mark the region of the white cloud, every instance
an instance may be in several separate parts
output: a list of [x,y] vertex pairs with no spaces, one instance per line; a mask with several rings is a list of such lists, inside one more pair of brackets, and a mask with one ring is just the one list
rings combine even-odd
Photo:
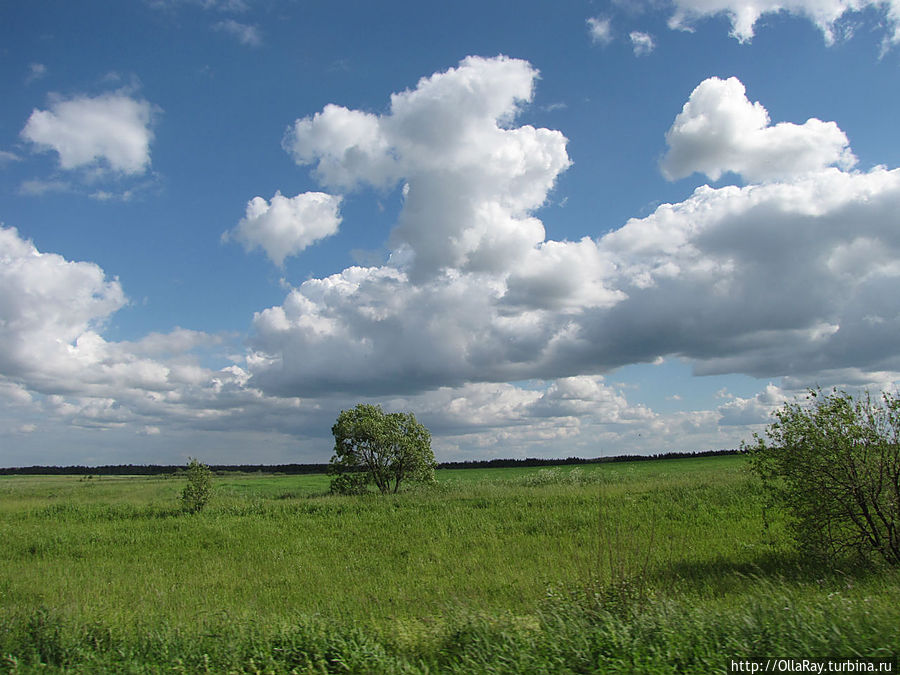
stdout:
[[888,29],[887,42],[895,44],[900,42],[900,0],[674,0],[675,12],[668,22],[671,28],[689,30],[695,20],[723,14],[729,18],[732,26],[731,35],[742,42],[749,42],[753,37],[756,24],[763,15],[783,12],[803,17],[813,22],[822,32],[827,44],[834,43],[836,24],[849,15],[870,8],[883,14]]
[[[680,168],[740,172],[765,182],[717,188],[702,186],[681,203],[666,204],[604,236],[573,241],[548,241],[536,212],[569,162],[562,133],[517,124],[516,113],[530,101],[537,72],[526,62],[501,58],[464,60],[457,68],[420,80],[415,88],[393,95],[388,111],[379,115],[332,106],[295,124],[285,146],[328,187],[403,185],[404,200],[386,264],[352,268],[290,288],[284,302],[256,313],[247,353],[225,368],[208,369],[197,355],[221,348],[221,338],[181,328],[128,343],[105,340],[103,326],[126,301],[123,288],[96,265],[41,252],[11,229],[0,229],[0,394],[22,406],[41,406],[47,416],[80,428],[121,429],[131,434],[156,427],[174,438],[185,429],[211,431],[246,429],[304,437],[327,436],[327,421],[363,397],[394,409],[414,409],[435,432],[441,452],[458,453],[466,446],[503,454],[531,452],[596,455],[600,446],[635,452],[666,448],[735,447],[748,424],[758,424],[787,389],[813,383],[900,381],[900,300],[894,291],[900,275],[900,170],[849,171],[809,155],[802,171],[786,169],[779,144],[769,140],[765,110],[740,95],[712,99],[727,106],[697,105],[719,127],[759,134],[750,168],[723,160],[739,132],[727,133]],[[720,402],[717,409],[661,415],[632,402],[598,375],[626,364],[658,361],[669,354],[682,357],[700,374],[735,373],[781,379],[781,388]],[[313,241],[305,219],[294,219],[296,199],[278,195],[248,214],[249,240],[275,259]],[[270,219],[279,203],[286,209],[286,239]],[[698,142],[675,123],[669,146]],[[840,158],[848,147],[844,141],[822,156]],[[789,124],[785,144],[807,132]],[[777,167],[777,174],[756,171],[757,166]]]
[[300,164],[315,164],[315,174],[325,186],[346,190],[365,183],[385,188],[405,179],[405,203],[393,236],[397,258],[409,257],[409,274],[417,280],[438,275],[451,268],[474,272],[505,269],[543,239],[543,225],[528,213],[543,204],[559,173],[569,166],[565,137],[557,131],[510,125],[521,106],[531,100],[537,71],[524,61],[502,57],[491,59],[468,57],[458,67],[420,80],[416,88],[392,95],[390,113],[380,116],[330,105],[318,114],[297,121],[284,144]]
[[21,133],[23,138],[33,143],[41,151],[56,151],[62,169],[70,170],[86,167],[97,167],[131,175],[145,173],[150,164],[150,144],[153,139],[152,124],[153,108],[147,101],[138,100],[122,94],[106,94],[92,98],[84,96],[55,100],[47,111],[34,109]]
[[502,308],[515,308],[519,310],[542,310],[577,313],[587,308],[609,307],[624,299],[624,294],[606,285],[614,273],[613,263],[588,236],[577,242],[545,241],[529,250],[516,269],[511,271],[506,280],[506,290],[499,302]]
[[633,31],[629,33],[629,38],[632,44],[633,52],[635,56],[642,56],[650,53],[655,49],[655,44],[652,36],[646,33],[637,31]]
[[316,164],[316,174],[322,184],[339,189],[352,189],[363,181],[380,187],[394,183],[398,178],[395,162],[389,151],[389,142],[385,136],[378,117],[374,114],[350,110],[330,103],[319,113],[296,121],[284,138],[284,147],[300,165]]
[[15,229],[0,228],[0,318],[0,374],[18,374],[44,369],[64,356],[72,342],[100,327],[108,316],[125,304],[125,297],[118,280],[108,281],[102,270],[94,264],[70,262],[55,254],[42,254],[29,242],[21,239]]
[[47,69],[45,65],[40,63],[29,63],[28,73],[25,80],[26,84],[42,78],[47,75]]
[[810,377],[830,369],[851,367],[866,371],[900,371],[900,351],[889,343],[888,332],[896,330],[900,307],[886,291],[900,275],[900,243],[892,214],[900,205],[900,171],[878,167],[867,173],[845,173],[834,167],[779,183],[721,188],[700,187],[685,203],[661,206],[647,218],[633,220],[600,241],[602,249],[615,253],[621,275],[617,286],[629,296],[584,332],[586,341],[623,350],[618,356],[625,362],[650,359],[657,354],[675,353],[694,360],[697,373],[744,373],[760,377],[791,375]]
[[93,263],[68,261],[60,255],[40,252],[12,228],[0,227],[0,395],[12,406],[25,406],[78,428],[97,429],[157,427],[175,431],[187,429],[252,429],[300,432],[307,427],[316,407],[311,404],[305,412],[298,399],[292,397],[272,398],[247,385],[250,376],[237,365],[215,370],[201,366],[196,352],[205,353],[221,344],[222,337],[180,328],[164,334],[152,333],[135,342],[110,342],[101,335],[111,315],[128,302],[119,281],[108,279],[102,269]]
[[604,45],[608,44],[612,41],[613,37],[612,27],[610,19],[605,17],[591,17],[586,20],[588,28],[589,34],[593,43]]
[[195,349],[220,344],[221,338],[199,331],[177,327],[168,333],[150,333],[139,340],[134,342],[122,342],[118,344],[132,354],[157,357],[182,354],[190,352]]
[[718,409],[720,415],[719,424],[726,426],[742,426],[770,424],[773,420],[772,415],[774,410],[781,407],[791,399],[783,390],[770,382],[766,388],[755,396],[748,398],[733,397]]
[[[887,338],[896,322],[886,289],[900,272],[894,262],[900,255],[892,215],[900,206],[900,172],[877,168],[865,174],[840,170],[853,163],[844,134],[834,124],[769,125],[762,105],[749,103],[738,80],[709,80],[699,87],[670,133],[669,171],[737,171],[766,183],[716,189],[704,186],[682,203],[665,206],[601,238],[567,242],[544,241],[543,225],[528,211],[543,202],[558,173],[568,165],[563,138],[552,131],[514,126],[511,115],[530,95],[534,71],[520,61],[469,59],[456,69],[421,80],[417,89],[393,95],[390,115],[378,116],[340,108],[332,124],[319,124],[329,113],[299,121],[302,163],[313,164],[321,181],[345,186],[403,179],[408,189],[387,266],[355,267],[322,279],[310,279],[290,292],[284,303],[256,314],[248,367],[253,385],[273,394],[311,395],[329,391],[355,391],[375,394],[463,386],[468,382],[498,382],[603,372],[622,365],[678,354],[693,361],[698,372],[778,377],[855,368],[861,373],[900,372],[900,353]],[[498,72],[514,73],[504,99],[489,85]],[[734,147],[744,136],[752,152],[733,162]],[[491,100],[478,104],[471,100],[472,91]],[[822,148],[807,141],[818,132]],[[685,154],[690,143],[704,150]]]
[[135,191],[130,189],[119,192],[115,192],[107,190],[97,190],[89,195],[91,198],[101,202],[109,202],[116,201],[127,202],[134,198]]
[[223,240],[234,239],[241,243],[247,252],[260,247],[276,265],[282,266],[285,258],[299,253],[314,243],[337,232],[341,221],[339,210],[341,198],[320,192],[307,192],[288,198],[277,191],[269,203],[263,197],[255,197],[247,203],[245,216],[234,229],[223,234]]
[[21,239],[15,229],[0,228],[0,331],[0,374],[30,390],[46,394],[63,395],[73,392],[81,396],[102,391],[109,399],[127,389],[169,390],[178,382],[190,382],[190,368],[161,363],[140,356],[142,341],[132,352],[125,347],[130,343],[110,343],[101,338],[101,332],[110,316],[128,302],[119,281],[107,279],[102,269],[93,263],[68,261],[59,255],[39,252],[32,243]]
[[247,46],[256,47],[262,45],[262,38],[258,27],[254,25],[244,24],[231,19],[227,19],[214,24],[212,29],[228,34],[237,39],[240,44]]
[[752,103],[747,99],[744,85],[734,76],[724,81],[713,76],[696,87],[666,135],[669,148],[661,163],[663,173],[671,180],[685,177],[694,172],[703,172],[712,180],[718,180],[724,172],[734,172],[751,181],[778,180],[836,165],[846,169],[857,163],[846,136],[834,122],[823,122],[812,117],[802,125],[788,123],[771,124],[767,110],[758,102]]

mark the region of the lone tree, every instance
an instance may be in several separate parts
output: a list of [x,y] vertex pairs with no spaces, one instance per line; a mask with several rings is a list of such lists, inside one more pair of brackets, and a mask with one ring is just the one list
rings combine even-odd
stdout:
[[436,463],[431,447],[431,435],[412,413],[384,413],[380,406],[359,403],[354,409],[341,411],[332,429],[335,440],[334,454],[330,462],[330,473],[334,476],[331,486],[332,491],[344,494],[358,494],[366,491],[369,483],[374,483],[382,494],[396,493],[403,481],[433,482]]
[[833,558],[852,551],[862,555],[878,554],[891,564],[900,565],[900,398],[884,393],[879,401],[873,401],[868,394],[855,399],[847,393],[835,391],[824,395],[818,390],[809,390],[809,405],[787,404],[775,414],[777,421],[766,428],[767,440],[754,434],[754,445],[744,446],[750,452],[753,469],[768,485],[777,501],[788,508],[799,543],[811,550]]

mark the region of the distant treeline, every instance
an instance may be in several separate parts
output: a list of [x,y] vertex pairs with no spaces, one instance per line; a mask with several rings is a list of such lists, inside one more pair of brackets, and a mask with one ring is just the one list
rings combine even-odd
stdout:
[[[497,459],[439,463],[438,468],[447,469],[532,467],[587,464],[664,459],[689,458],[741,454],[739,449],[690,452],[670,452],[651,455],[622,455],[609,457],[587,458],[570,457],[565,459],[528,458],[524,459]],[[93,475],[97,476],[118,475],[162,475],[183,473],[185,465],[129,465],[80,466],[40,466],[0,468],[0,475]],[[261,465],[241,464],[237,465],[209,465],[217,473],[239,472],[244,473],[319,474],[328,472],[329,464],[291,464]]]
[[[8,468],[0,468],[0,475],[92,475],[96,476],[117,475],[159,475],[184,473],[187,465],[129,465],[77,466],[39,466]],[[245,473],[258,473],[311,474],[327,472],[329,464],[283,464],[279,465],[210,465],[210,469],[218,473],[240,472]]]
[[578,465],[617,462],[628,462],[649,460],[689,458],[741,454],[741,450],[733,449],[691,452],[671,452],[648,455],[623,455],[593,458],[585,458],[571,457],[564,459],[528,458],[524,459],[503,459],[481,460],[458,462],[446,462],[440,463],[438,468],[453,469],[485,468],[538,467],[545,466]]

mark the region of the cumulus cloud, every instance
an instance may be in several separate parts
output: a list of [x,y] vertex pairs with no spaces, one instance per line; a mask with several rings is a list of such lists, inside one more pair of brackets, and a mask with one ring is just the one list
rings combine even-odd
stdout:
[[593,43],[604,45],[609,44],[613,38],[613,34],[611,20],[605,17],[591,17],[586,20],[589,34]]
[[150,166],[150,145],[153,139],[151,126],[154,110],[150,103],[117,92],[93,97],[82,96],[53,101],[48,110],[34,109],[21,133],[22,138],[31,142],[40,151],[52,151],[57,152],[61,168],[70,170],[86,167],[97,167],[131,175],[143,174]]
[[260,247],[276,265],[282,266],[285,258],[299,253],[314,243],[337,232],[341,221],[339,210],[341,198],[320,192],[307,192],[288,198],[277,191],[269,203],[263,197],[255,197],[247,203],[245,216],[234,229],[222,235],[224,240],[234,239],[241,243],[247,252]]
[[537,71],[524,61],[502,57],[491,59],[468,57],[456,68],[421,79],[416,88],[391,95],[390,113],[381,116],[328,104],[322,112],[295,122],[284,143],[298,163],[314,165],[314,172],[324,186],[346,191],[364,183],[385,189],[404,180],[405,204],[392,236],[397,257],[409,259],[408,273],[417,280],[443,274],[446,270],[485,271],[506,269],[544,238],[543,224],[528,214],[543,204],[559,173],[569,167],[565,137],[557,131],[510,124],[522,106],[531,100]]
[[822,32],[827,44],[834,43],[836,24],[848,15],[871,8],[883,15],[888,29],[887,42],[895,44],[900,42],[900,0],[707,0],[674,0],[675,11],[669,21],[670,28],[690,30],[693,22],[699,19],[723,14],[728,17],[732,26],[731,35],[743,43],[752,40],[757,22],[763,15],[783,12],[803,17],[813,22]]
[[17,374],[43,369],[46,360],[55,361],[75,340],[99,328],[108,316],[126,303],[124,293],[118,280],[108,280],[102,270],[92,263],[70,262],[55,254],[42,254],[29,242],[22,239],[14,228],[0,228],[0,318],[0,373]]
[[785,122],[771,125],[767,110],[758,102],[751,103],[747,97],[744,85],[735,76],[724,80],[712,76],[698,85],[666,134],[669,148],[660,165],[664,174],[670,181],[698,172],[704,173],[712,180],[718,180],[724,172],[735,172],[750,181],[778,180],[835,165],[847,169],[857,163],[846,136],[834,122],[825,122],[812,118],[800,125]]
[[[221,337],[179,327],[167,333],[152,333],[136,341],[110,342],[101,335],[104,323],[127,302],[118,280],[109,280],[96,264],[69,261],[56,254],[42,253],[10,227],[0,231],[0,328],[0,396],[8,409],[26,410],[75,428],[117,430],[145,437],[194,430],[214,431],[251,430],[305,437],[327,436],[328,426],[321,423],[358,401],[359,391],[341,393],[333,386],[314,399],[266,393],[253,385],[250,371],[236,364],[216,370],[203,367],[192,355],[221,345]],[[437,434],[461,438],[476,432],[486,434],[482,441],[502,443],[512,438],[569,439],[586,420],[603,425],[631,424],[647,416],[648,411],[631,405],[597,375],[534,382],[529,386],[483,382],[451,386],[439,385],[425,391],[373,396],[389,410],[414,410]]]
[[733,397],[718,409],[720,415],[719,424],[726,426],[739,426],[762,425],[773,422],[772,413],[791,399],[783,390],[770,382],[764,390],[750,398]]
[[[683,203],[662,206],[646,218],[633,220],[601,240],[601,247],[616,254],[622,275],[618,285],[629,297],[587,328],[585,335],[598,357],[611,347],[623,361],[650,360],[656,354],[675,353],[693,360],[698,373],[745,373],[760,377],[791,375],[813,376],[828,369],[850,367],[871,371],[884,370],[900,372],[900,351],[887,344],[885,331],[896,329],[900,308],[892,298],[879,296],[898,276],[899,241],[892,211],[900,207],[900,171],[879,167],[867,173],[847,173],[833,167],[784,182],[715,189],[704,185]],[[847,264],[865,259],[865,264]]]
[[[149,349],[146,345],[161,342],[162,338],[149,336],[129,350],[126,343],[109,343],[100,335],[110,316],[125,305],[127,300],[118,279],[108,279],[102,269],[94,263],[69,261],[59,255],[39,252],[31,242],[22,239],[14,228],[0,228],[0,346],[0,374],[14,384],[42,394],[62,396],[73,392],[79,395],[101,392],[111,399],[128,389],[165,391],[173,388],[175,382],[190,382],[195,375],[188,366],[180,368],[142,357],[141,352]],[[177,330],[169,339],[170,344],[184,337]]]
[[[898,315],[884,291],[895,279],[898,252],[894,216],[900,202],[900,173],[880,167],[865,173],[844,171],[854,163],[845,135],[834,124],[770,125],[764,107],[748,102],[739,80],[708,80],[700,85],[672,126],[665,166],[672,176],[700,169],[712,175],[735,170],[756,184],[699,189],[683,203],[662,205],[652,214],[597,239],[558,242],[544,240],[543,224],[529,212],[544,201],[558,173],[569,165],[562,137],[552,131],[514,125],[516,110],[530,98],[535,72],[523,62],[503,59],[467,59],[458,68],[421,80],[416,89],[393,95],[390,114],[381,116],[335,107],[297,122],[289,149],[326,184],[344,187],[404,181],[406,200],[391,239],[393,250],[386,266],[352,268],[293,288],[284,303],[256,314],[248,366],[252,384],[272,394],[311,395],[329,391],[357,391],[375,395],[536,378],[547,380],[605,371],[674,354],[690,359],[699,373],[745,373],[760,377],[801,376],[851,367],[861,373],[900,372],[900,352],[887,341]],[[500,72],[507,74],[505,90],[489,86]],[[473,92],[490,100],[475,103]]]
[[638,31],[633,31],[629,33],[629,38],[632,44],[633,52],[635,56],[643,56],[651,53],[655,47],[655,44],[652,36],[646,33]]
[[[737,80],[702,82],[669,132],[668,171],[740,171],[749,184],[697,188],[690,196],[597,238],[549,241],[536,214],[569,162],[563,134],[518,123],[517,114],[532,98],[537,72],[524,60],[469,58],[455,68],[421,79],[413,89],[394,94],[382,115],[330,106],[293,124],[284,147],[328,189],[402,188],[403,206],[389,240],[390,256],[385,264],[353,267],[291,287],[282,303],[256,313],[246,353],[224,368],[206,368],[195,354],[217,347],[216,337],[181,328],[128,343],[104,339],[103,325],[126,301],[122,286],[96,266],[41,252],[9,228],[0,232],[0,393],[78,426],[129,429],[267,429],[298,436],[322,434],[322,422],[364,397],[392,409],[413,409],[440,434],[438,448],[530,447],[532,442],[589,454],[604,442],[620,448],[660,450],[676,435],[686,448],[728,446],[747,424],[759,424],[788,388],[808,383],[897,381],[900,377],[900,300],[894,290],[900,275],[900,169],[849,170],[849,145],[837,126],[785,125],[775,139],[763,107],[749,102]],[[633,404],[601,375],[618,367],[673,356],[687,360],[699,374],[734,373],[781,379],[781,388],[722,403],[718,409],[663,415]],[[307,223],[290,209],[309,200],[278,195],[248,211],[246,241],[277,259],[313,239]],[[751,163],[731,159],[739,137],[749,137]],[[814,151],[799,141],[815,132],[835,142]],[[791,143],[800,164],[787,162],[780,146]],[[336,217],[338,198],[323,195]]]
[[245,429],[303,435],[320,421],[318,403],[303,404],[295,397],[271,397],[248,385],[249,373],[236,364],[215,370],[204,366],[200,359],[222,344],[222,337],[178,327],[167,333],[152,333],[136,341],[112,342],[102,336],[109,318],[128,303],[121,285],[94,263],[67,260],[58,254],[41,252],[13,228],[0,227],[0,396],[9,406],[23,406],[32,412],[83,429],[113,429],[222,430]]
[[232,19],[227,19],[216,23],[212,26],[214,30],[225,33],[237,39],[239,43],[246,46],[257,47],[262,44],[262,39],[258,26],[241,23]]

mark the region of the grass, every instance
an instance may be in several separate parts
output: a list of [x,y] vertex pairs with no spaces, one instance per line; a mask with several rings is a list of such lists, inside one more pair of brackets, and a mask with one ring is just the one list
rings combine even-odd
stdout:
[[811,656],[896,655],[900,650],[897,570],[857,565],[829,570],[794,550],[778,513],[763,514],[764,496],[740,456],[551,468],[443,470],[436,489],[385,496],[330,497],[325,476],[246,475],[218,477],[212,503],[202,514],[183,515],[177,506],[183,479],[129,478],[3,477],[0,481],[0,657],[9,671],[136,672],[184,671],[245,672],[680,672],[722,672],[728,656],[790,655]]

